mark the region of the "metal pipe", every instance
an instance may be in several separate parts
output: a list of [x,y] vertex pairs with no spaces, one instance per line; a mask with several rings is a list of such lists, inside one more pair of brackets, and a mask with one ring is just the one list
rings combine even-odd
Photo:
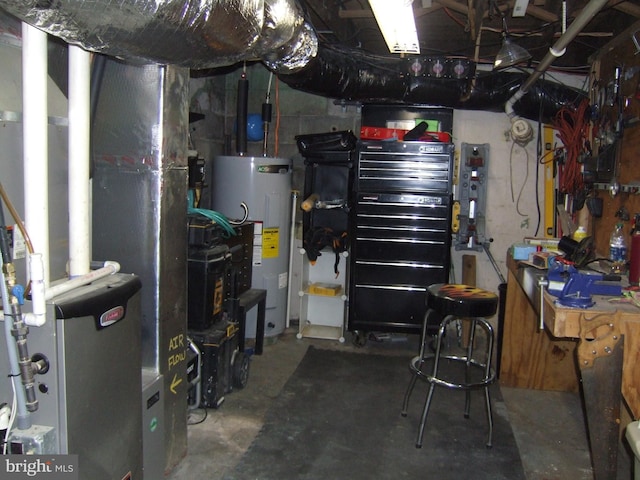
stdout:
[[[8,284],[7,283],[7,275],[13,276],[13,265],[5,260],[9,255],[8,241],[5,227],[4,212],[0,204],[0,237],[0,250],[2,258],[3,267],[0,271],[1,279],[0,290],[4,315],[5,341],[6,344],[10,370],[10,376],[16,396],[16,405],[15,405],[17,424],[17,428],[23,430],[31,427],[31,421],[29,413],[26,407],[26,398],[24,389],[18,383],[17,379],[20,374],[20,367],[18,361],[18,353],[16,343],[12,340],[13,320],[13,316],[8,313],[11,311],[10,305]],[[15,281],[12,277],[9,282],[13,283]]]
[[499,267],[492,253],[490,252],[488,244],[483,244],[483,248],[493,267],[501,282],[502,283],[506,283],[506,280],[499,268]]
[[505,113],[512,119],[515,115],[513,109],[513,105],[524,96],[538,79],[549,67],[556,59],[564,54],[568,45],[600,10],[606,4],[608,0],[591,0],[581,11],[564,33],[549,50],[549,52],[537,66],[531,74],[523,83],[515,94],[509,99],[505,105]]
[[245,155],[247,152],[247,114],[248,94],[249,86],[245,71],[244,70],[238,82],[237,97],[236,123],[236,153],[241,156]]
[[295,217],[298,194],[297,190],[292,190],[292,203],[290,235],[289,255],[288,270],[288,281],[287,304],[285,322],[285,328],[289,328],[290,324],[291,301],[292,285],[293,261],[295,247]]
[[9,316],[12,320],[12,325],[11,334],[15,339],[18,355],[18,362],[22,384],[24,388],[26,399],[25,403],[28,411],[33,412],[38,409],[38,401],[36,397],[34,375],[31,358],[28,351],[27,338],[28,328],[23,321],[20,306],[15,296],[11,294],[10,299],[10,314],[5,313],[5,316]]

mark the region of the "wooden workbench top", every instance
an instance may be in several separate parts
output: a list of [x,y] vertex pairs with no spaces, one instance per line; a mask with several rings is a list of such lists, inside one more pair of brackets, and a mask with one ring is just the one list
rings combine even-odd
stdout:
[[631,303],[621,302],[622,298],[597,295],[593,297],[596,305],[587,309],[564,307],[556,303],[556,297],[544,291],[544,323],[546,335],[533,333],[539,326],[539,293],[534,297],[526,292],[522,284],[523,268],[535,268],[515,261],[508,254],[507,259],[509,275],[501,374],[501,382],[508,386],[557,390],[577,391],[577,382],[573,346],[580,337],[580,317],[584,314],[588,319],[600,314],[613,314],[617,311],[621,312],[622,324],[620,328],[624,337],[624,351],[622,385],[623,396],[634,419],[640,418],[640,308]]
[[[595,304],[589,308],[575,308],[562,306],[557,303],[557,298],[545,290],[544,295],[544,323],[552,335],[558,338],[580,338],[580,317],[583,313],[589,317],[601,314],[613,314],[617,311],[621,312],[625,322],[633,322],[640,323],[640,307],[627,301],[622,297],[617,297],[598,295],[592,297]],[[536,269],[526,264],[513,260],[512,256],[508,255],[508,267],[521,284],[522,282],[522,269]],[[539,314],[539,307],[537,303],[539,300],[538,291],[534,298],[527,292],[525,292],[535,309]]]

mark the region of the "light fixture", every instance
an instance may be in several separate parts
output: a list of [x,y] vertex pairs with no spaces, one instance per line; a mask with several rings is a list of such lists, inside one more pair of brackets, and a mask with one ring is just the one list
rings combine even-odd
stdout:
[[531,58],[530,54],[527,50],[513,42],[509,36],[505,19],[503,16],[503,30],[502,34],[503,38],[502,46],[496,56],[494,63],[494,69],[500,69],[510,67],[525,61]]
[[412,0],[401,0],[397,1],[387,0],[368,0],[380,30],[391,53],[404,53],[419,54],[420,50],[412,5]]

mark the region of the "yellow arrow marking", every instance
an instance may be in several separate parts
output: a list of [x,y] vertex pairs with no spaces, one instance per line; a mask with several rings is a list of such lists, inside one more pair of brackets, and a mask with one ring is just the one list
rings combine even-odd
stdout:
[[174,389],[182,382],[182,378],[178,378],[176,373],[175,373],[170,386],[170,390],[173,394],[177,394],[176,390]]

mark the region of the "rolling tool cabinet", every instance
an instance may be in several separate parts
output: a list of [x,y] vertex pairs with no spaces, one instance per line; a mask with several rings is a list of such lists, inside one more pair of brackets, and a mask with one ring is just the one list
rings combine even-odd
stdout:
[[[452,176],[454,147],[452,143],[363,141],[359,148],[354,186],[354,202],[350,224],[350,238],[351,242],[348,329],[354,332],[374,331],[420,333],[425,308],[425,293],[428,286],[435,283],[447,283],[449,277],[451,236]],[[434,318],[432,331],[437,330],[439,320]]]

